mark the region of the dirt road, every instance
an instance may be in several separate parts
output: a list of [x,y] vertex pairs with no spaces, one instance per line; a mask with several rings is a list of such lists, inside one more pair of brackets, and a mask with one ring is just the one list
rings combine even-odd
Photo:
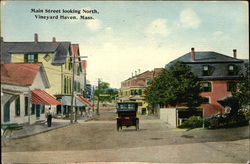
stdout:
[[140,116],[140,130],[135,132],[135,127],[124,128],[121,132],[116,132],[116,114],[114,109],[107,108],[100,111],[100,115],[99,119],[83,123],[74,124],[70,126],[33,136],[21,139],[12,140],[7,146],[2,148],[2,160],[6,162],[52,162],[56,163],[69,162],[84,162],[99,161],[122,162],[126,161],[141,162],[246,162],[249,158],[249,131],[248,127],[243,127],[231,129],[211,130],[203,130],[199,129],[188,131],[167,128],[167,125],[155,117]]

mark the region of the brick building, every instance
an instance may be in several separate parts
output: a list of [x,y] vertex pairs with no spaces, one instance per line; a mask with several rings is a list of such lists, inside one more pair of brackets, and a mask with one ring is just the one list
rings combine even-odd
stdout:
[[203,87],[203,91],[201,94],[202,97],[205,97],[205,101],[201,106],[204,110],[204,116],[209,116],[217,113],[224,112],[224,109],[217,101],[222,98],[228,96],[232,96],[231,91],[235,89],[235,86],[245,72],[245,65],[244,67],[245,60],[237,59],[237,52],[234,48],[232,57],[215,52],[211,51],[197,51],[197,53],[193,47],[190,52],[180,57],[166,65],[165,68],[167,69],[173,65],[178,61],[182,62],[188,66],[191,70],[199,79]]
[[144,91],[145,89],[153,78],[159,74],[163,68],[155,68],[154,70],[150,71],[144,71],[146,72],[136,74],[130,78],[122,82],[121,83],[121,87],[118,98],[118,102],[137,102],[138,104],[138,114],[149,114],[149,109],[148,104],[145,100],[144,95],[145,97]]

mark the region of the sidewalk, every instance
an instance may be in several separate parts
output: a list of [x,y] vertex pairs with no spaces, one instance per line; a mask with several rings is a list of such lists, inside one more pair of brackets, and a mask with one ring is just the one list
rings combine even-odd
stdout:
[[[70,120],[61,119],[57,119],[53,118],[52,121],[52,126],[50,127],[48,127],[46,121],[44,122],[38,122],[34,124],[31,125],[27,124],[23,125],[23,129],[13,132],[11,136],[11,139],[16,139],[30,136],[45,132],[60,128],[65,127],[71,125]],[[83,123],[91,119],[87,118],[80,117],[82,118],[78,118],[77,122],[79,123]]]

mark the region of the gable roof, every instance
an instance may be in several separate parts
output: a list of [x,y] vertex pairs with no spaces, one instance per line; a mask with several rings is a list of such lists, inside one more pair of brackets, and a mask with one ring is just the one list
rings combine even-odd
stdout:
[[71,43],[69,42],[25,42],[1,42],[1,63],[10,63],[11,58],[11,54],[17,54],[36,53],[55,53],[55,56],[52,62],[52,64],[61,64],[65,63],[65,62]]
[[[41,63],[13,63],[11,64],[1,64],[1,83],[12,84],[16,85],[31,86],[33,83],[35,79],[37,74],[40,69],[44,69],[43,68]],[[47,82],[49,86],[49,82],[47,80]],[[42,73],[45,73],[43,70]]]

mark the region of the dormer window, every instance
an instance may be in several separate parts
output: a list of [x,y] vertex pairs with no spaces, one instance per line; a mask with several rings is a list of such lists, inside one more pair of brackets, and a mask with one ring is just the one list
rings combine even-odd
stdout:
[[24,57],[24,62],[33,63],[38,62],[38,54],[25,54]]
[[202,70],[202,75],[204,76],[208,76],[212,75],[212,67],[208,65],[203,65]]
[[206,66],[203,66],[203,71],[208,71],[209,68],[208,65],[204,65]]
[[234,66],[232,65],[229,66],[229,71],[233,71],[234,70]]
[[237,73],[237,67],[234,65],[229,65],[228,68],[228,74],[231,75],[236,75]]

